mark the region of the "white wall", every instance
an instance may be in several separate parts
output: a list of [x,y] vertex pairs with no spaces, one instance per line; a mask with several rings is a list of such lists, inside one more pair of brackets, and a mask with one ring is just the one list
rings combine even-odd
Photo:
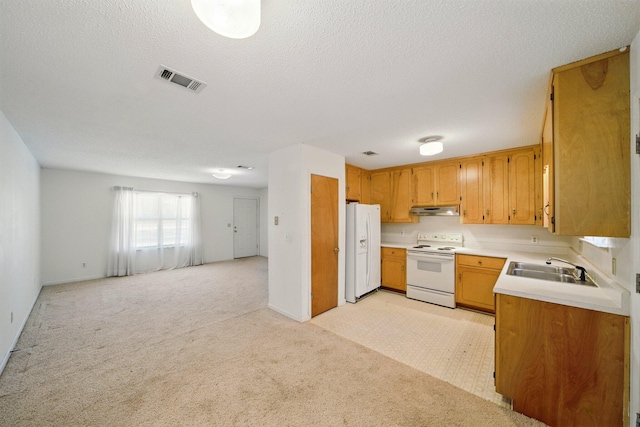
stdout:
[[[70,282],[105,277],[107,268],[109,239],[112,215],[113,186],[130,186],[137,189],[176,192],[198,192],[200,196],[202,223],[204,262],[210,262],[233,259],[233,197],[253,197],[261,199],[265,191],[248,188],[207,184],[198,184],[83,172],[43,168],[41,175],[42,201],[42,280],[45,285]],[[266,209],[266,200],[259,200],[260,209]]]
[[40,167],[4,114],[0,111],[0,372],[2,371],[36,300],[41,287],[39,270],[40,260]]
[[260,256],[268,257],[268,188],[264,188],[259,190],[260,204],[260,237],[259,235],[260,243]]
[[[269,251],[269,307],[295,320],[304,321],[311,318],[311,277],[310,268],[311,262],[310,175],[314,174],[337,178],[339,182],[339,246],[344,249],[345,205],[344,182],[345,176],[344,157],[313,147],[300,144],[288,147],[271,153],[269,157],[269,181],[268,190],[269,208],[268,213]],[[339,305],[344,304],[344,250],[339,255],[338,285]],[[279,220],[278,226],[273,222],[276,215]]]

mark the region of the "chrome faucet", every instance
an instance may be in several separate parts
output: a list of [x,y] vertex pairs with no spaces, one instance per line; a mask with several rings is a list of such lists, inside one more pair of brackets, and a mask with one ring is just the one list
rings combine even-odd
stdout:
[[553,260],[561,262],[566,263],[573,266],[578,270],[580,271],[579,281],[586,281],[586,269],[583,267],[570,262],[566,260],[554,257],[551,257],[547,259],[546,264],[551,264],[552,259]]

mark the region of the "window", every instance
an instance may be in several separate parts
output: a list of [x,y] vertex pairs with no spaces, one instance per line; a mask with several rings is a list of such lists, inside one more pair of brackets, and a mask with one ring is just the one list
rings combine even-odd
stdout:
[[135,249],[141,249],[162,248],[189,245],[191,237],[192,205],[191,195],[181,195],[162,193],[144,192],[138,191],[135,196],[134,203]]

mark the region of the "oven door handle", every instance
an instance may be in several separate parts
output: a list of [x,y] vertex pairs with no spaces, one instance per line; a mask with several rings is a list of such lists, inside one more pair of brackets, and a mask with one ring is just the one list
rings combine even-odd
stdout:
[[429,259],[442,260],[452,261],[454,260],[454,256],[439,255],[435,255],[419,253],[408,251],[407,253],[407,257],[419,260],[425,260]]

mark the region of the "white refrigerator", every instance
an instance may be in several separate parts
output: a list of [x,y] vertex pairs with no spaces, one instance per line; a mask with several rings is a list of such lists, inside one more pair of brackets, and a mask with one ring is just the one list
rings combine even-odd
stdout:
[[381,281],[380,236],[381,232],[380,211],[380,206],[355,203],[351,203],[347,205],[346,220],[346,264],[345,297],[348,302],[355,303],[359,297],[380,287]]

